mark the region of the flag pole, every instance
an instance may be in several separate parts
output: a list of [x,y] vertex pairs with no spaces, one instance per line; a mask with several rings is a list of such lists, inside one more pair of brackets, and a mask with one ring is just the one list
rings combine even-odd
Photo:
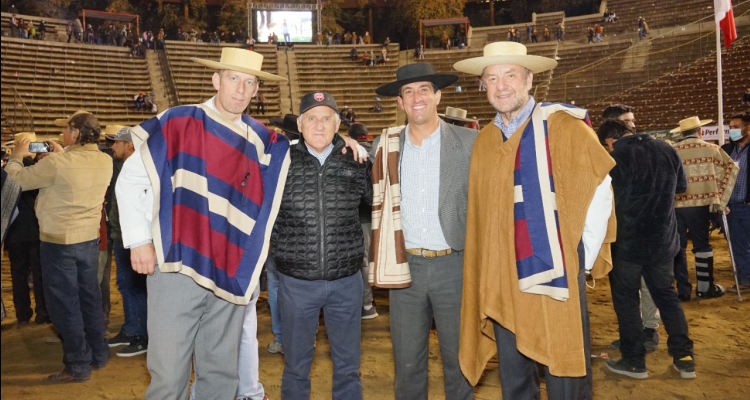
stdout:
[[717,82],[718,102],[717,100],[718,108],[718,117],[717,121],[719,137],[719,146],[723,146],[725,143],[724,124],[723,113],[723,93],[721,49],[721,35],[720,22],[715,20],[716,38],[716,49],[717,71]]

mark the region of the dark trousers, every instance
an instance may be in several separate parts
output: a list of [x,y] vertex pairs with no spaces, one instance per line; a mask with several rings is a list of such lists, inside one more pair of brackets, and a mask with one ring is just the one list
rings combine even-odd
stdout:
[[33,287],[37,320],[42,321],[48,319],[48,314],[44,298],[39,248],[39,241],[31,241],[29,242],[6,243],[6,247],[11,265],[11,270],[13,297],[13,301],[18,322],[27,322],[31,319],[32,315],[30,292],[28,281],[29,273],[32,277]]
[[55,329],[62,339],[63,347],[63,362],[68,373],[76,377],[90,376],[91,365],[104,366],[109,358],[109,349],[105,338],[104,319],[101,303],[101,294],[97,280],[99,239],[76,244],[64,245],[41,242],[40,246],[44,293],[50,315]]
[[[540,398],[540,377],[536,362],[517,351],[516,335],[497,323],[493,323],[498,352],[498,361],[503,399],[523,400]],[[592,376],[590,358],[591,349],[589,315],[587,307],[583,248],[581,244],[578,250],[580,262],[580,268],[577,281],[579,294],[578,301],[580,305],[583,329],[583,345],[586,361],[586,377],[559,377],[551,374],[547,366],[544,367],[547,392],[549,400],[584,400],[592,398]],[[567,301],[576,301],[574,298]]]
[[122,327],[122,332],[128,336],[147,336],[147,286],[146,288],[147,275],[138,273],[132,269],[130,258],[130,250],[123,247],[122,241],[116,240],[113,244],[113,249],[116,266],[116,282],[119,290],[122,296],[122,300],[124,313],[124,323]]
[[674,287],[673,260],[657,263],[643,265],[615,258],[613,262],[613,269],[609,275],[614,309],[617,314],[621,344],[620,348],[623,359],[633,366],[645,369],[645,354],[643,325],[639,306],[640,302],[639,293],[641,278],[642,276],[658,309],[668,335],[667,345],[669,353],[676,360],[689,355],[693,355],[693,342],[688,336],[688,327],[682,307]]
[[674,273],[679,294],[688,297],[693,289],[688,277],[687,255],[686,251],[688,238],[693,242],[692,252],[695,256],[697,285],[697,292],[707,292],[712,286],[714,281],[713,266],[713,251],[709,241],[709,232],[711,216],[708,206],[677,208],[675,210],[681,251],[675,258],[674,267]]
[[461,372],[458,359],[460,316],[463,276],[463,252],[454,252],[446,256],[430,258],[407,254],[413,286],[403,289],[394,289],[390,291],[390,327],[393,346],[395,371],[395,399],[400,400],[419,400],[428,398],[428,363],[430,331],[433,317],[436,325],[443,367],[444,387],[446,399],[457,400],[473,399],[474,390]]
[[[111,276],[111,270],[113,251],[113,241],[108,239],[108,246],[104,258],[103,268],[100,269],[102,278],[99,282],[102,300],[102,307],[104,314],[105,331],[107,331],[111,307],[111,290],[110,286]],[[100,250],[100,258],[101,254],[102,250]]]
[[312,281],[300,280],[279,272],[278,304],[280,311],[283,336],[282,341],[285,365],[282,377],[281,395],[284,400],[309,399],[311,390],[310,370],[314,354],[315,336],[321,308],[323,311],[333,365],[333,377],[332,400],[353,400],[362,399],[362,384],[359,374],[361,359],[361,344],[362,279],[359,273],[343,278],[331,281],[320,280]]
[[750,285],[750,205],[743,203],[729,203],[730,212],[727,216],[727,220],[732,249],[740,283]]

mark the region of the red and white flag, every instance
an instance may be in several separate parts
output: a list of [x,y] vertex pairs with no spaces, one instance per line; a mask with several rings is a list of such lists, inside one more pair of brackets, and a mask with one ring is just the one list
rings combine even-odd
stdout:
[[714,0],[715,16],[715,20],[723,32],[725,47],[729,48],[732,42],[737,39],[737,32],[736,30],[731,0]]

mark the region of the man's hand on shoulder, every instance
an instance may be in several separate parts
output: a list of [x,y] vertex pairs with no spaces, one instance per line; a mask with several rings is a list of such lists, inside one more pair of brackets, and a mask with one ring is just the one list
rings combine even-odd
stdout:
[[153,243],[147,243],[131,249],[131,262],[133,270],[138,273],[151,275],[154,273],[154,269],[156,262],[155,249]]
[[342,154],[347,154],[347,148],[352,149],[353,153],[353,159],[359,163],[363,163],[367,161],[369,157],[368,151],[355,140],[351,138],[347,137],[342,137],[345,142],[345,146],[342,150]]

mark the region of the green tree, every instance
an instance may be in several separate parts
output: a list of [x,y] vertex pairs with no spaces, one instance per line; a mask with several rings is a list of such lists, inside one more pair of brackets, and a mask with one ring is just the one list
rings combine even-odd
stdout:
[[237,32],[241,31],[244,32],[247,26],[247,5],[246,0],[228,0],[220,8],[218,19],[218,29],[223,32],[227,33],[232,32]]

